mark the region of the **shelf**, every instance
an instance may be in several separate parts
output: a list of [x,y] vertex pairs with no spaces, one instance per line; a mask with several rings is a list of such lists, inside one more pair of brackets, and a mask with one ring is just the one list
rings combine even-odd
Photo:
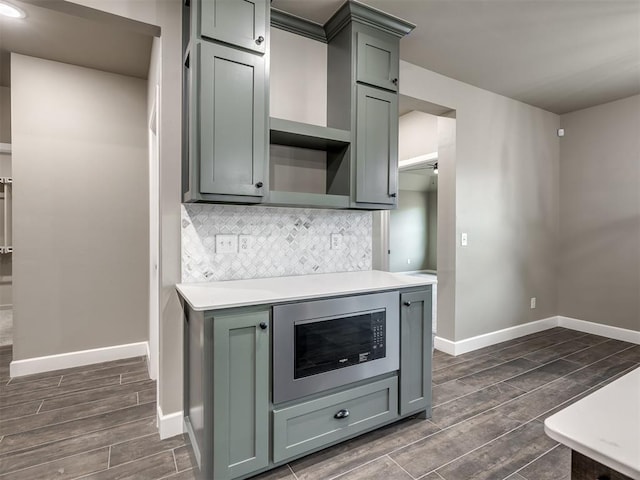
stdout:
[[275,118],[270,118],[270,143],[273,144],[328,151],[333,150],[340,150],[349,146],[351,142],[351,134],[349,131]]
[[314,193],[286,192],[276,191],[271,191],[269,195],[269,200],[264,204],[283,206],[326,208],[344,209],[349,208],[350,203],[349,196],[345,195],[320,194]]

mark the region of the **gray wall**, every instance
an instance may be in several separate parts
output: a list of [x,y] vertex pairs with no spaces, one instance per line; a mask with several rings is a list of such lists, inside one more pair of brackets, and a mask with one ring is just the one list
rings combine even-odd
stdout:
[[391,272],[415,271],[427,269],[428,212],[427,203],[427,192],[406,190],[399,190],[397,210],[390,210],[390,220],[389,241],[390,245],[389,268]]
[[560,141],[561,162],[560,173],[560,220],[559,315],[633,330],[640,331],[640,95],[563,115],[560,124],[565,130],[565,136]]
[[427,212],[428,220],[427,256],[427,264],[426,268],[429,270],[437,270],[437,221],[438,191],[429,191],[427,199],[428,213]]
[[[559,143],[556,133],[560,121],[557,115],[443,76],[406,62],[400,62],[400,94],[455,109],[457,137],[455,165],[448,165],[440,158],[438,219],[439,335],[457,341],[501,329],[556,315],[557,311],[557,264],[559,173]],[[462,231],[469,234],[469,246],[461,248],[459,240]],[[455,177],[454,193],[443,184],[443,179]],[[529,298],[537,297],[538,309],[529,309]],[[450,270],[452,260],[455,266],[455,280]],[[444,332],[440,326],[449,323]],[[454,198],[446,198],[445,190]]]
[[146,81],[14,54],[12,58],[12,114],[14,193],[14,360],[142,341],[147,340],[148,290],[148,178],[146,116]]

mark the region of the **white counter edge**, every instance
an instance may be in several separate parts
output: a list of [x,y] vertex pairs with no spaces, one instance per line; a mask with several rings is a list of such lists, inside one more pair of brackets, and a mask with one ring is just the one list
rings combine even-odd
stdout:
[[[176,288],[180,295],[194,311],[202,311],[276,304],[280,303],[319,299],[345,295],[371,293],[420,287],[437,284],[437,280],[411,275],[374,271],[366,272],[350,272],[279,277],[259,279],[241,280],[188,284],[177,284]],[[370,283],[362,286],[355,285],[347,287],[334,288],[319,288],[314,294],[307,291],[303,293],[288,293],[273,291],[269,291],[269,295],[263,294],[255,299],[245,299],[234,301],[218,301],[214,303],[192,302],[192,295],[188,290],[196,287],[210,289],[213,293],[217,287],[236,287],[241,288],[245,285],[253,285],[276,281],[280,283],[290,281],[295,283],[303,278],[317,280],[323,278],[348,277],[357,279],[358,274],[373,273],[378,276],[385,276],[388,280],[399,279],[395,282],[377,286]],[[398,281],[401,279],[406,282]]]

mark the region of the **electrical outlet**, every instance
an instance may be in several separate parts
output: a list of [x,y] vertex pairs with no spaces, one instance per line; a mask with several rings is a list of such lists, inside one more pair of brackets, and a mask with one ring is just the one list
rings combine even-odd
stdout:
[[330,240],[331,244],[330,246],[331,250],[337,250],[342,249],[342,241],[343,239],[342,234],[336,233],[332,233],[330,236]]
[[236,235],[220,234],[215,236],[216,242],[216,254],[222,254],[237,253],[238,249],[238,236]]
[[467,246],[468,244],[468,234],[466,233],[462,233],[461,236],[461,246]]
[[531,297],[530,302],[530,307],[531,309],[535,309],[536,307],[536,297]]
[[239,235],[238,238],[238,247],[239,253],[247,253],[252,251],[253,249],[253,236],[249,235]]

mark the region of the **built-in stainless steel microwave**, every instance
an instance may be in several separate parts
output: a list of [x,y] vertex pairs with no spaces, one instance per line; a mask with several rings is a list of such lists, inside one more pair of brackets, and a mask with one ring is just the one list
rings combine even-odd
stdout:
[[273,306],[273,403],[280,403],[399,369],[399,293],[396,291]]

